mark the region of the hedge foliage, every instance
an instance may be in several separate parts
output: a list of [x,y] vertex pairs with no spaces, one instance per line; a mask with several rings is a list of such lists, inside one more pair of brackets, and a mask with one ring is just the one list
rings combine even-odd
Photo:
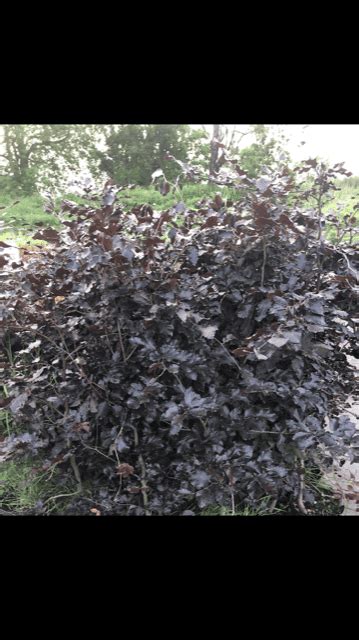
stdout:
[[[342,167],[330,170],[310,160],[299,168],[296,175],[314,173],[315,183],[309,196],[318,195],[318,209],[304,210],[300,199],[288,211],[287,196],[295,193],[295,180],[286,168],[257,180],[249,179],[237,165],[217,180],[241,191],[239,202],[224,201],[220,195],[189,210],[181,203],[160,213],[145,205],[126,211],[117,206],[113,186],[107,184],[102,208],[65,201],[57,215],[63,230],[43,228],[34,239],[50,241],[49,248],[25,255],[24,261],[2,272],[2,338],[11,346],[15,364],[4,358],[1,366],[9,397],[2,400],[18,431],[2,440],[0,450],[3,460],[16,455],[45,456],[45,469],[58,464],[65,475],[74,473],[82,490],[67,513],[88,513],[92,505],[104,514],[145,515],[191,515],[215,504],[235,509],[239,504],[257,509],[264,499],[310,514],[315,496],[305,485],[305,465],[327,466],[335,455],[355,459],[356,425],[339,414],[338,406],[354,388],[354,373],[346,358],[354,348],[358,324],[358,246],[335,247],[322,240],[320,200]],[[91,501],[84,497],[86,487],[90,489]],[[193,177],[187,164],[183,169]]]

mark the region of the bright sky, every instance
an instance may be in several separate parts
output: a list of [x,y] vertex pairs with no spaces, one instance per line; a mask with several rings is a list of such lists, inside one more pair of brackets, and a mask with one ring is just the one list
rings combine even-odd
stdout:
[[[318,155],[333,164],[337,162],[345,162],[345,167],[355,175],[359,175],[359,125],[338,125],[283,125],[282,128],[284,132],[290,140],[288,148],[294,160],[301,160],[309,157],[314,157]],[[306,142],[302,146],[300,142]]]
[[[339,162],[345,162],[345,167],[355,175],[359,175],[359,125],[319,125],[272,125],[274,130],[277,128],[282,130],[289,139],[288,145],[288,149],[294,161],[298,161],[319,156],[323,159],[328,161],[332,164]],[[243,145],[251,144],[247,136],[243,138]],[[240,131],[248,125],[236,125]],[[302,146],[300,142],[306,142]],[[231,127],[235,125],[227,125]]]

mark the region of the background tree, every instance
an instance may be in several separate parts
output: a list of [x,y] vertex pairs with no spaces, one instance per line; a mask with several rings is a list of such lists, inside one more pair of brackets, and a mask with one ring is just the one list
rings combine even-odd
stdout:
[[[208,140],[207,166],[210,174],[216,174],[225,162],[227,153],[231,154],[232,158],[235,156],[243,169],[253,178],[257,177],[261,174],[263,167],[273,168],[278,161],[289,161],[289,155],[284,149],[286,140],[284,134],[279,130],[274,130],[268,125],[218,125],[212,125],[211,135],[204,127]],[[243,148],[243,140],[246,135],[254,140],[249,146]]]
[[[170,181],[177,176],[178,166],[167,157],[172,156],[183,162],[190,162],[216,175],[225,162],[227,153],[235,154],[241,166],[254,178],[262,172],[262,166],[273,168],[283,150],[283,141],[278,134],[265,125],[242,126],[212,125],[212,132],[204,126],[198,129],[185,125],[78,125],[4,125],[0,131],[0,170],[5,177],[8,190],[20,195],[34,192],[39,186],[56,187],[61,190],[66,189],[66,178],[85,169],[90,170],[94,177],[103,178],[105,173],[121,186],[131,183],[144,186],[151,184],[151,176],[157,169],[162,169]],[[243,138],[250,133],[255,141],[243,150]]]
[[130,125],[113,125],[107,128],[105,136],[105,146],[103,150],[98,150],[95,155],[99,163],[99,169],[104,172],[116,182],[121,185],[132,183],[145,186],[150,184],[153,172],[161,168],[169,179],[175,178],[178,172],[175,164],[170,160],[166,159],[167,153],[182,161],[187,161],[195,149],[198,135],[194,133],[188,125]]
[[222,144],[222,140],[223,134],[221,127],[222,126],[218,124],[213,124],[213,130],[212,137],[210,145],[210,154],[209,173],[212,174],[217,173],[220,167],[219,161],[220,153],[220,148]]
[[49,185],[55,178],[56,173],[65,172],[72,169],[78,169],[80,165],[90,153],[100,132],[94,126],[82,125],[29,125],[3,125],[0,135],[0,157],[2,174],[9,177],[9,188],[20,193],[30,193],[35,191],[39,180]]
[[284,150],[285,138],[281,132],[274,133],[268,125],[251,125],[251,132],[255,139],[255,142],[241,150],[238,150],[239,161],[242,169],[247,172],[250,177],[255,178],[259,176],[262,172],[263,167],[273,168],[278,161],[284,161],[288,162],[289,158],[288,152]]

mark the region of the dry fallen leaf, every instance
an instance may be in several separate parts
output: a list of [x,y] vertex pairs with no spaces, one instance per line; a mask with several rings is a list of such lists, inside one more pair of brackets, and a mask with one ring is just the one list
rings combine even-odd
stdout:
[[248,348],[243,347],[239,347],[230,352],[233,353],[231,354],[238,358],[245,357],[251,353],[251,350]]
[[117,476],[118,475],[119,475],[123,477],[127,477],[133,474],[134,472],[134,467],[126,463],[121,463],[123,464],[118,465],[116,469]]
[[90,423],[88,422],[79,422],[81,423],[76,423],[73,428],[73,430],[77,432],[81,431],[90,432]]

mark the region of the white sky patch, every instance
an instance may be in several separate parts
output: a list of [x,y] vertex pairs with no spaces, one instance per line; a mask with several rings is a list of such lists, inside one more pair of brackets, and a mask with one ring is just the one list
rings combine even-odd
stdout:
[[[330,125],[325,124],[321,125],[316,124],[314,125],[270,125],[274,134],[279,131],[283,132],[288,139],[287,148],[294,161],[299,161],[318,156],[332,164],[339,162],[344,162],[346,168],[355,175],[359,175],[359,125],[340,125],[336,124]],[[253,142],[250,136],[245,136],[242,140],[241,147],[247,146]],[[231,128],[235,126],[240,130],[246,130],[249,125],[225,125]],[[213,125],[205,125],[207,130],[211,131]]]
[[[312,157],[319,156],[333,164],[340,162],[344,162],[346,168],[355,175],[359,175],[359,125],[310,125],[304,128],[299,125],[287,125],[282,127],[287,136],[291,139],[287,147],[294,160],[300,160]],[[302,146],[301,142],[306,142]]]

